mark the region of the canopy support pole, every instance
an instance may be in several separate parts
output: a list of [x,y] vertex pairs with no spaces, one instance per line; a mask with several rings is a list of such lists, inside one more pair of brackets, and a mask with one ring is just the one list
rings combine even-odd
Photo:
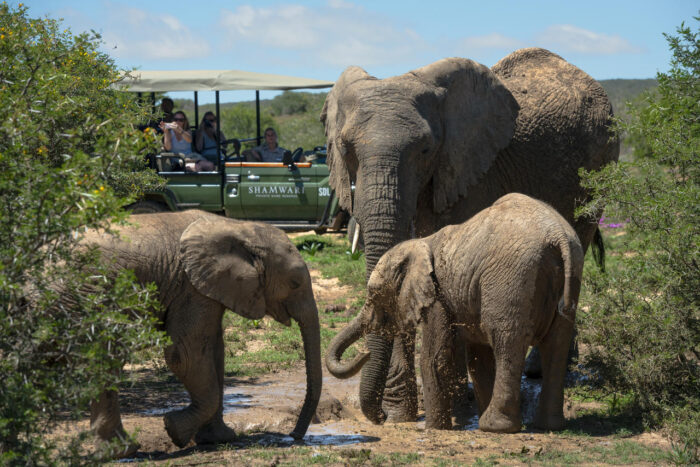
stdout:
[[219,96],[220,91],[215,91],[216,111],[216,118],[217,126],[215,134],[217,145],[217,151],[218,159],[217,170],[219,170],[221,163],[222,156],[221,153],[221,144],[220,137],[221,133],[220,118],[220,94]]
[[194,123],[195,129],[198,129],[199,122],[198,105],[198,92],[194,90]]
[[259,90],[256,90],[256,117],[257,137],[256,135],[257,146],[260,146],[262,144],[261,137],[261,131],[260,108],[260,95]]

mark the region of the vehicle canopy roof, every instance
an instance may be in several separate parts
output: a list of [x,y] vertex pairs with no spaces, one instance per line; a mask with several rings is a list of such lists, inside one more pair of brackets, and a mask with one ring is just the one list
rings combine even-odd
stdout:
[[123,79],[112,86],[118,89],[136,92],[204,91],[257,90],[283,90],[328,88],[333,86],[335,82],[281,75],[234,70],[171,70],[167,71],[151,70],[136,70],[124,74]]

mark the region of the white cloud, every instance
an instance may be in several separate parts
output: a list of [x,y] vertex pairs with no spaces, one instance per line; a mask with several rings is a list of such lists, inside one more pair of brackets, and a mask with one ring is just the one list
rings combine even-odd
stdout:
[[640,53],[645,52],[642,48],[635,46],[625,39],[617,35],[613,35],[593,32],[573,25],[552,25],[534,38],[539,45],[548,49],[556,50],[561,53],[577,53],[589,55],[612,55],[617,54]]
[[182,23],[179,19],[171,15],[161,13],[157,13],[135,8],[125,8],[121,5],[114,3],[108,4],[109,14],[102,35],[110,54],[120,58],[151,60],[164,59],[162,60],[192,59],[209,55],[212,49],[208,42]]
[[272,7],[239,6],[234,10],[222,10],[220,16],[222,26],[228,33],[227,45],[237,50],[260,50],[258,55],[293,61],[320,65],[345,66],[354,64],[366,67],[376,65],[390,65],[404,61],[427,47],[425,41],[413,30],[394,26],[391,19],[373,13],[343,0],[329,0],[325,6],[313,8],[295,4],[285,4]]

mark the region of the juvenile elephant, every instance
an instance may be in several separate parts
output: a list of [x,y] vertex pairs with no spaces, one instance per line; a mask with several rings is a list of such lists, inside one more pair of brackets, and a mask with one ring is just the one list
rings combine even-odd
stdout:
[[[618,158],[619,143],[609,130],[613,109],[603,88],[588,75],[551,52],[531,47],[506,56],[491,69],[462,57],[444,59],[402,75],[379,80],[357,67],[350,67],[343,72],[328,95],[321,116],[326,131],[331,184],[343,208],[351,212],[363,231],[368,279],[376,263],[387,250],[403,240],[430,235],[446,225],[462,223],[509,191],[523,193],[549,203],[574,227],[586,251],[597,230],[595,218],[574,219],[574,208],[588,197],[579,183],[578,169],[594,170]],[[383,407],[393,421],[415,420],[417,403],[412,339],[396,338],[392,351],[390,376],[386,388],[370,385],[370,376],[388,363],[372,357],[363,369],[359,403],[378,417]],[[372,334],[366,338],[369,349],[383,345]]]
[[[340,361],[343,351],[362,335],[371,332],[381,336],[383,352],[389,352],[394,336],[414,333],[419,320],[424,322],[421,362],[427,428],[448,429],[452,427],[450,404],[455,385],[455,340],[465,341],[469,358],[468,365],[480,411],[479,428],[486,431],[515,432],[520,430],[520,381],[528,345],[539,344],[543,361],[543,382],[535,423],[540,428],[552,430],[563,428],[563,382],[566,370],[566,358],[572,334],[583,266],[583,251],[576,233],[561,215],[544,203],[515,192],[507,195],[463,224],[449,226],[428,237],[406,241],[390,249],[379,261],[368,282],[368,299],[362,311],[331,343],[325,360],[329,371],[337,377],[348,377],[357,372],[368,357],[365,353],[346,365]],[[382,386],[389,370],[385,367],[372,375]],[[387,355],[377,355],[383,361],[388,361]]]
[[[164,418],[166,430],[175,444],[182,448],[194,437],[197,443],[216,443],[232,441],[235,432],[223,422],[224,346],[222,328],[222,319],[225,308],[249,319],[260,319],[267,315],[288,326],[293,318],[299,324],[305,351],[307,379],[306,397],[292,436],[298,439],[304,436],[319,401],[322,383],[319,322],[308,269],[297,250],[282,231],[264,224],[237,221],[201,211],[194,210],[175,213],[143,214],[130,217],[131,226],[115,227],[120,236],[94,231],[86,233],[85,243],[98,246],[105,261],[113,261],[116,268],[133,269],[139,281],[156,283],[163,307],[162,324],[173,343],[164,351],[167,364],[189,392],[191,403],[186,408],[168,413]],[[116,391],[105,391],[91,406],[91,425],[99,438],[106,440],[124,436]],[[137,450],[139,446],[131,446],[121,455],[127,455]]]

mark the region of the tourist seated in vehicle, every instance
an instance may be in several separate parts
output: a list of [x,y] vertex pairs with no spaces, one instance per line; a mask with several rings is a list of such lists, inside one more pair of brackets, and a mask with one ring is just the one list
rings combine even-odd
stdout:
[[174,114],[172,123],[161,122],[159,126],[163,133],[163,147],[165,151],[188,156],[192,154],[192,142],[193,140],[188,119],[183,111],[177,111]]
[[262,145],[256,147],[251,151],[252,155],[256,160],[264,162],[282,162],[284,154],[287,150],[279,146],[278,144],[276,131],[273,128],[269,127],[265,129],[264,135],[265,141]]
[[195,170],[199,172],[202,171],[213,171],[218,167],[219,155],[217,144],[217,138],[222,144],[226,139],[222,132],[218,130],[216,115],[212,112],[208,111],[204,115],[201,123],[195,135],[195,151],[203,157],[196,162]]

